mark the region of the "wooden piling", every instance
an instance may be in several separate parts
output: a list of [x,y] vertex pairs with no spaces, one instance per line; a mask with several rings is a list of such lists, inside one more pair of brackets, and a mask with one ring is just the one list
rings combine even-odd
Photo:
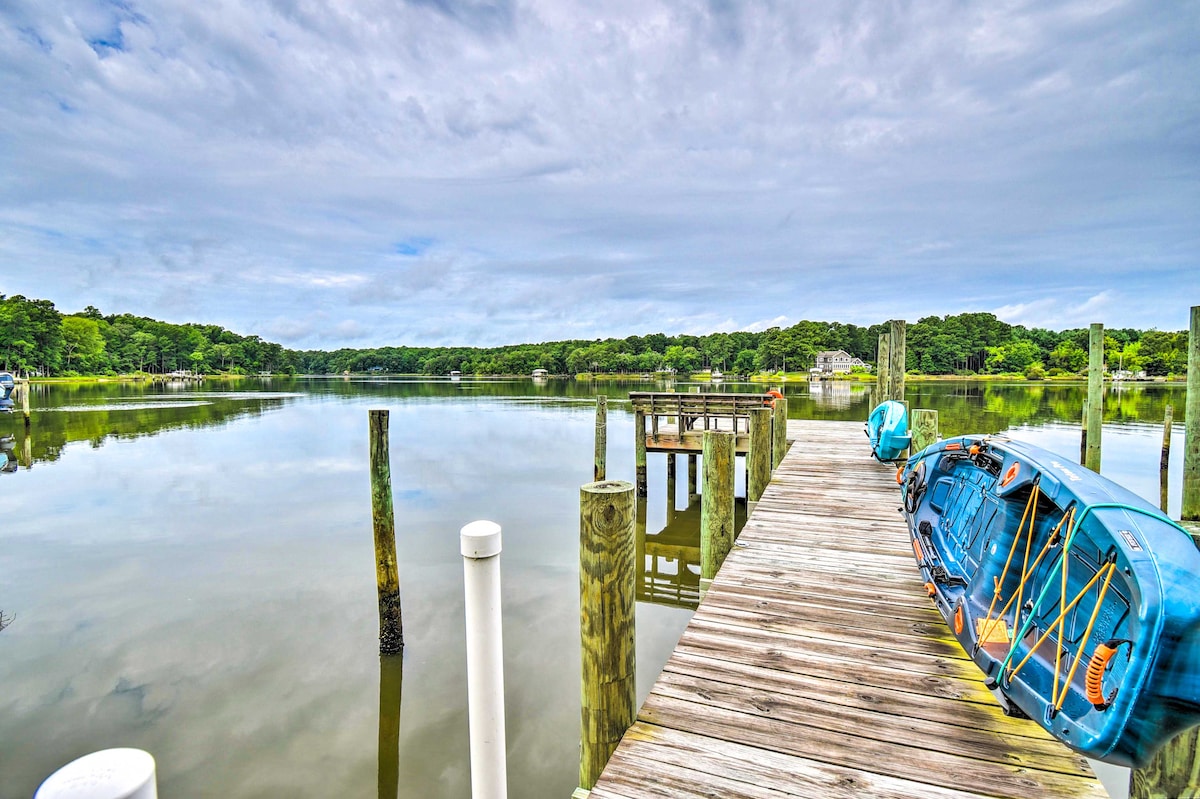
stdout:
[[645,412],[635,411],[634,417],[635,435],[635,448],[636,496],[640,499],[648,496],[647,484],[647,455],[646,444],[647,428]]
[[939,436],[938,411],[926,409],[915,409],[910,413],[912,438],[911,449],[914,454],[937,442]]
[[699,496],[698,489],[698,475],[697,456],[693,453],[688,453],[688,473],[687,477],[688,503],[689,506],[697,500]]
[[1192,306],[1191,311],[1188,350],[1187,388],[1184,423],[1185,430],[1182,504],[1181,519],[1189,521],[1200,521],[1200,306]]
[[607,395],[598,395],[596,399],[595,440],[594,470],[593,481],[603,481],[606,477],[607,427]]
[[705,432],[703,438],[703,486],[701,510],[701,594],[707,589],[733,545],[734,533],[735,436],[732,432],[711,430]]
[[370,452],[370,472],[378,603],[380,626],[380,653],[393,654],[402,652],[404,645],[399,578],[397,565],[388,432],[389,410],[369,410]]
[[634,486],[621,480],[590,483],[580,487],[580,613],[582,668],[581,705],[581,744],[579,784],[581,791],[590,791],[626,730],[636,719],[635,655],[635,505]]
[[787,398],[776,398],[774,402],[772,425],[772,469],[777,468],[786,453],[787,446],[786,442],[787,422]]
[[746,489],[748,504],[748,513],[752,513],[770,481],[772,466],[771,453],[772,449],[771,432],[771,408],[764,407],[750,411],[749,418],[749,451],[746,458]]
[[1169,404],[1165,408],[1163,430],[1163,436],[1160,457],[1160,507],[1164,514],[1169,512],[1169,467],[1171,438],[1173,419],[1173,406]]
[[21,405],[25,429],[28,430],[31,425],[30,394],[30,381],[26,378],[20,382],[20,389]]
[[878,336],[877,359],[877,372],[875,405],[887,399],[890,387],[889,366],[889,351],[890,333],[882,333]]
[[1104,339],[1102,323],[1094,323],[1090,325],[1089,344],[1088,391],[1088,412],[1086,418],[1087,441],[1084,466],[1093,471],[1099,473],[1101,468],[1101,445],[1103,410]]
[[889,383],[887,399],[900,401],[904,399],[905,387],[906,347],[906,320],[890,320],[889,325]]

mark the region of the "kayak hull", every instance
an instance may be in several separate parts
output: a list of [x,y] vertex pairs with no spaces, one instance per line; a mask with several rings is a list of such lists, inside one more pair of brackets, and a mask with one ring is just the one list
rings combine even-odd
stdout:
[[1089,757],[1123,765],[1144,765],[1161,745],[1182,730],[1200,723],[1200,555],[1188,534],[1139,497],[1095,473],[1032,445],[999,437],[968,436],[937,442],[910,459],[901,477],[904,509],[917,562],[932,600],[964,648],[1008,707],[1033,719],[1060,740]]

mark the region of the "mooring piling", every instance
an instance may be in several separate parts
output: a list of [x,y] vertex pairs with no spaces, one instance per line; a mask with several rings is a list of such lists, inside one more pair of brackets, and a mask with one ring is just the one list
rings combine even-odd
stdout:
[[1084,467],[1099,473],[1101,469],[1101,446],[1103,411],[1104,342],[1103,327],[1102,323],[1092,323],[1089,332],[1089,354],[1086,429],[1087,438]]
[[747,512],[752,513],[766,488],[770,480],[772,468],[771,452],[772,448],[771,433],[771,408],[763,407],[749,411],[749,451],[746,457],[746,480]]
[[688,501],[689,506],[699,498],[698,488],[698,470],[697,455],[694,453],[689,453],[687,457],[688,465],[687,483]]
[[634,416],[635,440],[635,464],[636,496],[640,499],[647,497],[647,483],[646,416],[644,412],[635,409]]
[[500,555],[502,547],[500,525],[485,519],[462,526],[460,533],[460,548],[463,559],[466,630],[466,641],[472,799],[505,799],[507,794],[501,599]]
[[874,402],[877,404],[889,398],[890,385],[889,366],[890,356],[889,351],[890,333],[882,333],[878,335],[876,375],[876,396]]
[[888,386],[886,398],[899,401],[904,399],[905,387],[906,347],[906,320],[890,320],[889,325],[889,342],[888,346],[889,362]]
[[1185,430],[1184,449],[1184,465],[1181,519],[1188,521],[1200,521],[1200,306],[1193,306],[1191,310],[1187,362],[1188,366],[1184,426]]
[[625,481],[603,481],[582,485],[580,492],[580,615],[581,637],[581,742],[578,792],[591,790],[626,730],[633,724],[636,714],[635,656],[635,548],[635,511],[637,504],[634,486]]
[[1086,463],[1087,441],[1088,400],[1086,395],[1082,401],[1081,418],[1080,450],[1079,463],[1082,465]]
[[20,381],[19,388],[24,425],[27,432],[31,426],[30,393],[30,382],[27,378]]
[[397,561],[390,465],[389,440],[389,410],[369,410],[369,418],[371,494],[380,630],[380,653],[393,654],[403,651],[404,645],[401,600]]
[[782,461],[787,449],[786,437],[787,433],[787,400],[785,396],[774,400],[772,426],[772,469],[776,469]]
[[710,430],[703,435],[703,487],[701,507],[701,533],[700,537],[701,565],[700,591],[702,597],[733,545],[735,502],[734,494],[735,476],[735,436],[733,432]]
[[595,440],[594,471],[593,481],[603,481],[606,476],[607,432],[607,395],[598,395],[596,399]]
[[1169,466],[1173,417],[1173,408],[1172,404],[1167,404],[1164,413],[1163,434],[1159,465],[1160,475],[1160,509],[1165,513],[1169,513]]

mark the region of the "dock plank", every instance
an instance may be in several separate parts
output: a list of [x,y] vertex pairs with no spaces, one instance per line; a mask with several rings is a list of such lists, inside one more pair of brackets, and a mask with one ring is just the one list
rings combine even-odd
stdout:
[[899,507],[894,468],[871,461],[860,423],[800,422],[788,422],[792,445],[637,716],[590,795],[596,799],[641,799],[645,797],[896,797],[1106,797],[1087,762],[1030,722],[1005,716],[983,685],[982,675],[960,648],[928,600],[917,571]]

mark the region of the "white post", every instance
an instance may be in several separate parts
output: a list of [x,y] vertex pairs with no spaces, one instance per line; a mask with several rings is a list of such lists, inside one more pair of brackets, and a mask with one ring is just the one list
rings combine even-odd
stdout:
[[155,761],[148,752],[132,748],[114,748],[93,753],[80,758],[61,768],[44,781],[35,794],[34,799],[157,799]]
[[507,793],[500,579],[501,526],[493,522],[482,520],[465,525],[460,532],[461,551],[464,561],[467,669],[472,795],[473,799],[506,799]]

